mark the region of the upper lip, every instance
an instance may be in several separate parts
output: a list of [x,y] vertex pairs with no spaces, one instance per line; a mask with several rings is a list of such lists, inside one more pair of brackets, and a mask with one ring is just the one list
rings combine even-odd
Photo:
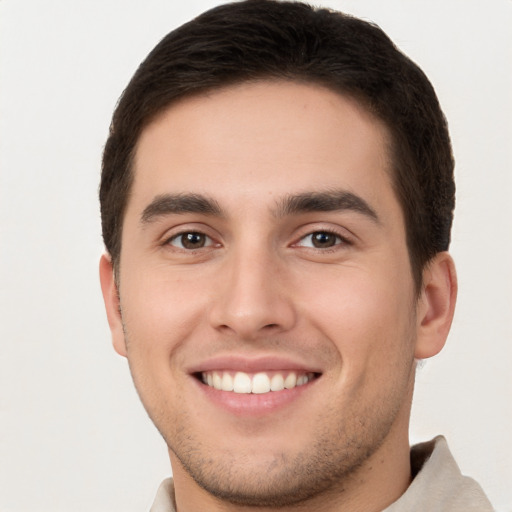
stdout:
[[232,355],[218,356],[210,358],[188,368],[189,373],[193,374],[218,370],[229,371],[239,371],[249,373],[286,370],[295,371],[301,371],[315,373],[322,373],[318,367],[297,359],[280,356],[260,356],[252,357]]

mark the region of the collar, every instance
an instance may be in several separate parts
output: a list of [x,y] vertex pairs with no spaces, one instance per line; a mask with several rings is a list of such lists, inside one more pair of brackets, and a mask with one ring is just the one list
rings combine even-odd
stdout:
[[492,507],[479,484],[471,478],[462,475],[458,466],[449,450],[446,439],[442,436],[437,436],[433,440],[413,446],[411,450],[411,470],[413,479],[408,489],[398,500],[384,510],[383,512],[408,512],[412,510],[416,512],[429,512],[434,510],[438,512],[494,512]]
[[[413,479],[408,489],[401,497],[382,512],[409,512],[413,510],[417,512],[493,512],[493,508],[478,483],[472,479],[462,475],[459,468],[450,452],[446,440],[443,436],[439,436],[430,441],[413,446],[411,450],[411,468]],[[173,480],[169,478],[162,482],[159,488],[150,512],[175,512],[175,498]]]

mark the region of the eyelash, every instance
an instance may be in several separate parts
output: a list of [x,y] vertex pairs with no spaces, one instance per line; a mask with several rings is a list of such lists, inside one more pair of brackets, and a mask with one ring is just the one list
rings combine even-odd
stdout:
[[[163,245],[170,245],[180,250],[188,252],[196,251],[202,249],[211,247],[215,245],[215,243],[211,237],[200,231],[194,230],[187,231],[183,231],[173,235],[164,241]],[[206,245],[196,248],[188,248],[183,246],[183,240],[186,235],[204,237]],[[178,247],[172,244],[172,242],[181,239],[181,247]]]
[[[348,238],[333,230],[327,229],[319,229],[307,233],[300,237],[298,241],[292,244],[292,247],[303,247],[309,250],[317,250],[324,253],[338,250],[340,246],[349,246],[353,245],[352,243]],[[190,253],[210,248],[216,245],[220,247],[220,244],[216,244],[212,237],[198,230],[187,230],[175,234],[168,238],[166,238],[162,245],[165,246],[171,246],[179,250]],[[335,237],[335,244],[325,247],[304,246],[303,243],[307,238],[311,238],[319,234]],[[195,248],[185,247],[183,242],[186,235],[191,236],[204,237],[205,243],[206,244]],[[172,242],[181,240],[180,246],[174,245]],[[312,240],[311,245],[315,244]]]
[[[336,251],[339,247],[337,246],[351,246],[352,242],[348,238],[333,230],[327,229],[318,229],[308,233],[300,238],[299,241],[294,244],[295,246],[304,247],[308,249],[317,250],[324,252],[331,252]],[[314,236],[320,234],[335,237],[335,243],[331,246],[320,248],[322,247],[314,247],[304,246],[300,243],[310,237],[312,241]]]

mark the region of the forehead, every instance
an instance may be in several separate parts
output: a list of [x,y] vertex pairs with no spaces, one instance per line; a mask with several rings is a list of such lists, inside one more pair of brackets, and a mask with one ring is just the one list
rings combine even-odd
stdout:
[[[317,85],[288,82],[255,82],[233,86],[181,100],[163,112],[143,130],[138,142],[134,163],[135,175],[131,203],[139,203],[139,209],[159,194],[168,192],[179,193],[197,192],[215,196],[216,200],[229,202],[235,197],[242,198],[248,205],[278,199],[279,194],[340,188],[353,192],[363,188],[368,196],[378,196],[384,187],[392,193],[389,177],[388,134],[386,127],[354,99]],[[378,197],[366,197],[378,201]]]

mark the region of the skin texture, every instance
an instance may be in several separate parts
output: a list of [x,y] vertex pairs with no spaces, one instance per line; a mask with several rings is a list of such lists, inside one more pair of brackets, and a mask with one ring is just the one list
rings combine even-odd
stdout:
[[[281,82],[243,84],[178,102],[153,121],[142,133],[135,157],[135,179],[124,222],[118,289],[107,254],[100,261],[100,276],[115,349],[127,358],[140,399],[168,445],[175,481],[178,510],[286,510],[382,510],[404,492],[410,481],[408,427],[416,358],[430,357],[442,349],[452,319],[456,289],[455,273],[450,255],[441,252],[424,273],[424,286],[417,301],[405,241],[404,218],[391,186],[386,129],[353,100],[318,86]],[[318,377],[282,404],[272,395],[268,401],[251,395],[236,396],[236,404],[201,383],[192,373],[223,357],[219,370],[272,361],[274,371],[291,365],[315,372]],[[375,215],[347,205],[331,211],[299,211],[283,207],[290,195],[334,193],[358,197]],[[199,195],[209,200],[210,210],[173,213],[165,201],[154,207],[163,194]],[[198,248],[184,248],[182,233],[200,233]],[[315,246],[311,233],[328,233],[326,245]]]

